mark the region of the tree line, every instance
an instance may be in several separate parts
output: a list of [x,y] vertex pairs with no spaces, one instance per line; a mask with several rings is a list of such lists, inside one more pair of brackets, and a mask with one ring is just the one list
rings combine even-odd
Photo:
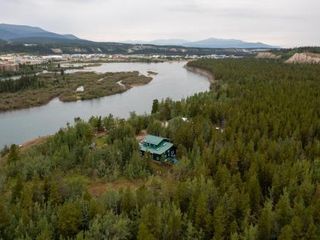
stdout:
[[31,89],[40,88],[44,86],[44,82],[39,80],[37,76],[35,75],[31,76],[27,75],[24,75],[17,79],[0,80],[0,93],[10,92],[11,93],[20,91],[26,89]]

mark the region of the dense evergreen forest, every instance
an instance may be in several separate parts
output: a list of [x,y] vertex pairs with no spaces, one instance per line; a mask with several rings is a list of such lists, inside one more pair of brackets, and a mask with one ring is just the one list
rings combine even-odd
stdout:
[[4,80],[0,81],[0,93],[10,92],[11,93],[17,92],[22,90],[31,88],[32,89],[36,89],[41,87],[44,86],[44,83],[38,79],[39,78],[35,75],[31,76],[26,75],[16,80],[8,79],[10,80]]
[[[320,65],[285,64],[274,60],[240,59],[200,60],[187,64],[211,72],[215,79],[209,92],[203,93],[175,102],[168,99],[161,102],[154,101],[152,115],[138,116],[133,113],[127,121],[111,117],[92,117],[88,123],[79,119],[38,145],[20,148],[14,145],[3,150],[0,162],[0,239],[138,239],[142,240],[161,239],[227,239],[236,240],[259,239],[263,240],[320,239]],[[177,148],[179,163],[173,166],[159,164],[152,161],[149,156],[141,157],[136,137],[142,131],[171,138]]]

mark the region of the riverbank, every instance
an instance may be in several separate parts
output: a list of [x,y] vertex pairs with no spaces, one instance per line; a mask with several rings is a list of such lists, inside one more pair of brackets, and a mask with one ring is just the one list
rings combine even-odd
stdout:
[[214,84],[216,81],[214,76],[211,72],[204,69],[201,69],[201,68],[188,65],[191,62],[188,62],[184,67],[189,71],[203,76],[207,78],[211,84]]
[[[40,136],[52,135],[61,128],[65,127],[68,122],[71,123],[78,117],[87,121],[93,116],[106,116],[111,114],[115,117],[127,119],[131,112],[141,115],[151,112],[153,99],[159,100],[169,98],[177,101],[188,97],[198,93],[208,91],[210,87],[210,82],[203,76],[187,71],[183,66],[187,63],[185,62],[173,62],[146,64],[144,63],[120,63],[104,64],[100,67],[90,68],[90,70],[97,73],[114,72],[137,71],[147,76],[148,70],[159,74],[152,76],[153,80],[149,83],[141,87],[134,87],[132,84],[130,89],[120,94],[114,94],[109,96],[82,101],[61,102],[59,98],[55,98],[42,106],[13,111],[9,111],[0,113],[0,148],[13,143],[20,144]],[[86,90],[86,85],[76,85],[73,89],[73,93],[79,86],[83,86]],[[103,77],[93,77],[97,81]]]
[[[37,80],[36,86],[27,86],[20,90],[12,92],[4,90],[0,95],[0,112],[10,111],[11,110],[22,109],[44,105],[48,103],[57,96],[61,102],[69,102],[81,100],[86,100],[103,97],[125,92],[135,86],[148,84],[153,78],[149,76],[142,75],[137,71],[133,71],[131,72],[123,72],[99,74],[94,72],[79,72],[68,74],[59,75],[52,73],[43,74],[36,76]],[[7,84],[10,84],[16,87],[16,83],[8,81]],[[118,85],[119,80],[124,85],[122,86]]]

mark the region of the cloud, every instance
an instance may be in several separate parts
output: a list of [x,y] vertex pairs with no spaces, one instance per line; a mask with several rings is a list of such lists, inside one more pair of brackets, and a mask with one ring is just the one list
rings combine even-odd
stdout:
[[320,33],[318,28],[320,1],[316,0],[193,0],[81,0],[0,0],[0,22],[39,26],[48,30],[61,33],[70,33],[93,40],[112,41],[134,39],[150,40],[156,38],[183,38],[194,40],[210,37],[217,37],[238,38],[253,41],[264,41],[272,44],[288,46],[301,45],[320,45]]
[[184,12],[182,13],[197,12],[195,13],[210,11],[212,7],[208,4],[200,1],[188,0],[183,1],[181,0],[175,0],[177,1],[172,1],[167,3],[166,9],[173,12]]

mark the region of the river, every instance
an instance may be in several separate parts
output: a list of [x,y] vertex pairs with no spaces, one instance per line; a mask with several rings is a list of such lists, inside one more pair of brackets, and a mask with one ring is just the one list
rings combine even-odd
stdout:
[[26,109],[0,113],[0,149],[5,145],[15,144],[19,144],[38,137],[52,134],[58,131],[61,127],[65,127],[68,122],[73,124],[74,118],[79,117],[87,121],[92,116],[105,116],[112,114],[117,117],[126,118],[134,111],[138,114],[150,113],[153,99],[162,99],[169,98],[177,100],[187,97],[199,92],[203,92],[209,90],[210,83],[207,78],[189,71],[184,68],[185,62],[167,62],[163,63],[105,63],[100,66],[86,68],[86,70],[100,72],[138,71],[143,74],[147,74],[148,70],[158,73],[149,84],[143,86],[135,87],[123,93],[91,100],[65,103],[55,99],[43,106]]

